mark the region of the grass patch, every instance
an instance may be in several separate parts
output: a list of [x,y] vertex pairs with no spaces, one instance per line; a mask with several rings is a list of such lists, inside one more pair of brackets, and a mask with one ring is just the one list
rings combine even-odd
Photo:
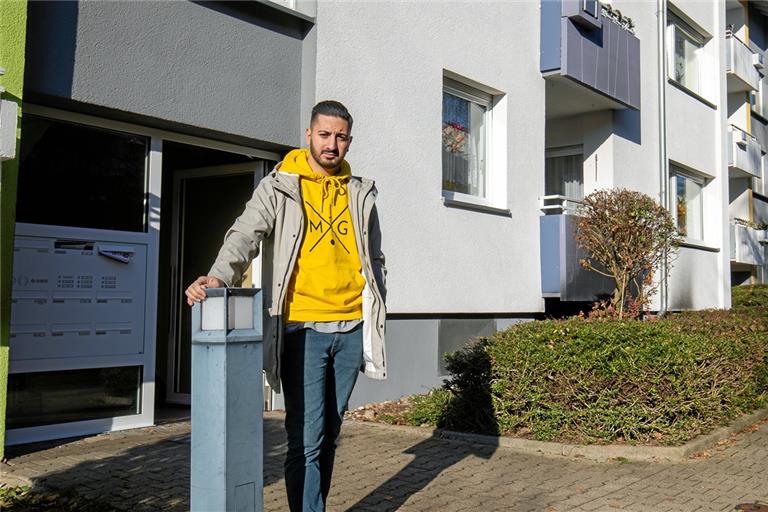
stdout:
[[119,510],[110,505],[81,497],[73,491],[66,491],[56,492],[36,489],[32,489],[28,486],[17,486],[15,487],[0,487],[0,510],[11,512],[54,512],[114,512]]
[[768,286],[734,288],[733,311],[715,310],[677,313],[656,321],[569,320],[522,323],[488,338],[479,339],[447,358],[450,377],[443,388],[410,399],[410,407],[401,415],[405,423],[419,425],[427,424],[452,430],[523,437],[541,440],[589,444],[614,443],[677,445],[768,404]]

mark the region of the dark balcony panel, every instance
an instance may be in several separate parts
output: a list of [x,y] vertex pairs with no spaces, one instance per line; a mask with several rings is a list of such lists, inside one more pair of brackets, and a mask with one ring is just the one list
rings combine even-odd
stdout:
[[541,3],[541,19],[540,50],[541,60],[540,64],[542,73],[559,70],[561,58],[560,55],[560,20],[561,9],[560,2],[555,0],[543,0]]
[[608,17],[599,16],[592,25],[581,22],[574,14],[574,5],[583,10],[585,3],[568,0],[542,0],[541,19],[541,72],[548,77],[553,76],[565,77],[617,102],[622,106],[636,109],[640,109],[640,43],[638,38],[626,28]]
[[575,240],[576,216],[567,214],[547,215],[540,217],[540,254],[542,297],[557,298],[561,301],[595,301],[610,296],[616,286],[613,280],[600,275],[593,271],[582,268],[579,261],[587,255],[579,248]]

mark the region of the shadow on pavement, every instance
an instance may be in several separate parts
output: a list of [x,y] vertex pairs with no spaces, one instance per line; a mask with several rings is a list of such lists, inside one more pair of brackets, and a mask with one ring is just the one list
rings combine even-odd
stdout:
[[[497,446],[486,446],[474,445],[456,442],[449,442],[434,436],[415,445],[404,452],[414,456],[413,460],[398,472],[348,509],[348,512],[373,509],[377,511],[394,511],[399,509],[409,498],[423,489],[446,469],[473,455],[486,460],[490,458],[496,450]],[[454,489],[455,493],[460,493],[460,489]]]
[[[108,504],[118,510],[144,511],[155,510],[189,510],[190,447],[188,430],[184,429],[177,437],[172,435],[158,441],[137,445],[140,441],[130,437],[103,440],[92,438],[61,444],[52,448],[50,443],[40,446],[43,450],[32,454],[29,446],[14,447],[10,461],[20,466],[51,466],[51,470],[31,478],[33,485],[56,490],[73,490],[84,497]],[[282,419],[264,417],[264,487],[281,480],[285,445]],[[74,458],[89,459],[64,468]],[[131,447],[121,450],[120,443]]]
[[[435,431],[432,438],[426,439],[403,452],[415,456],[406,466],[347,510],[348,512],[372,509],[377,510],[397,510],[411,497],[423,489],[444,471],[468,457],[474,456],[488,461],[497,449],[498,445],[482,445],[458,442],[448,442],[440,438],[439,431]],[[491,365],[489,357],[480,344],[476,344],[474,350],[458,353],[448,361],[449,369],[453,376],[447,384],[454,393],[454,397],[438,421],[438,427],[496,436],[500,434],[494,411],[490,386],[491,378]],[[473,378],[469,378],[459,368],[470,368]]]

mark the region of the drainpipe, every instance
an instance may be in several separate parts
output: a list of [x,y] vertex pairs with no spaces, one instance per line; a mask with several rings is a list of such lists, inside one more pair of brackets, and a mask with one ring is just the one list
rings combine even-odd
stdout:
[[[666,47],[667,5],[667,0],[657,0],[658,42],[658,48],[659,78],[658,83],[659,135],[660,203],[665,209],[670,210],[668,189],[669,179],[669,171],[666,141],[666,93],[667,55]],[[660,303],[659,316],[665,315],[668,309],[668,279],[669,269],[665,257],[661,265],[661,278],[659,291],[660,297]]]

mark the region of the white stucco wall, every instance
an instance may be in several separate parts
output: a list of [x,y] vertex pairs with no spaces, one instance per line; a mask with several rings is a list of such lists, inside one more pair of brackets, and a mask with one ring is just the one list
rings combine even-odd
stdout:
[[747,101],[745,92],[738,92],[729,94],[728,93],[727,100],[728,125],[729,124],[733,125],[745,131],[748,131],[748,119],[751,115]]
[[730,216],[741,219],[750,220],[750,202],[749,181],[744,178],[729,179],[729,193],[730,203],[728,211]]
[[719,305],[723,299],[720,295],[720,287],[712,280],[721,273],[720,252],[705,251],[700,249],[683,247],[681,248],[670,272],[669,304],[671,310],[694,309],[700,309],[716,307],[725,307],[725,305]]
[[[509,312],[533,312],[543,310],[539,277],[538,198],[544,190],[544,82],[538,69],[539,53],[538,3],[473,3],[325,2],[318,3],[317,99],[335,98],[345,103],[355,117],[354,140],[348,157],[354,172],[376,179],[388,267],[389,311],[394,313]],[[441,198],[442,165],[441,144],[442,86],[445,69],[506,94],[507,146],[505,152],[507,180],[506,195],[511,217],[445,207]]]
[[639,112],[614,112],[614,142],[613,149],[615,165],[614,174],[615,186],[643,192],[656,199],[659,197],[660,167],[659,142],[659,124],[660,116],[659,101],[658,24],[655,5],[647,2],[614,2],[614,5],[635,22],[635,34],[641,41],[641,108]]
[[713,177],[717,175],[718,167],[718,155],[717,146],[720,142],[716,132],[719,116],[718,110],[714,109],[673,86],[667,85],[667,150],[669,159],[693,170]]
[[[534,312],[543,310],[539,279],[538,197],[544,192],[544,148],[578,144],[584,145],[584,193],[604,187],[626,187],[659,198],[661,194],[659,128],[659,82],[666,88],[667,158],[709,178],[705,196],[706,249],[686,248],[680,260],[703,265],[709,270],[697,274],[697,285],[683,294],[689,276],[676,267],[671,277],[676,295],[670,294],[672,307],[688,302],[699,307],[723,307],[728,259],[721,250],[727,235],[727,186],[722,177],[727,165],[722,136],[727,119],[723,55],[725,8],[711,2],[677,1],[674,5],[706,33],[714,36],[707,47],[707,63],[713,74],[706,93],[715,108],[667,83],[666,73],[659,77],[657,16],[648,3],[613,1],[613,5],[635,21],[635,31],[641,42],[641,108],[639,113],[603,111],[550,122],[545,134],[544,82],[539,71],[539,2],[319,2],[317,11],[317,99],[339,98],[355,115],[354,141],[348,158],[356,172],[376,179],[389,269],[390,311],[396,313]],[[441,198],[441,98],[444,70],[469,79],[505,94],[507,145],[503,152],[506,163],[506,196],[511,218],[443,206]]]

